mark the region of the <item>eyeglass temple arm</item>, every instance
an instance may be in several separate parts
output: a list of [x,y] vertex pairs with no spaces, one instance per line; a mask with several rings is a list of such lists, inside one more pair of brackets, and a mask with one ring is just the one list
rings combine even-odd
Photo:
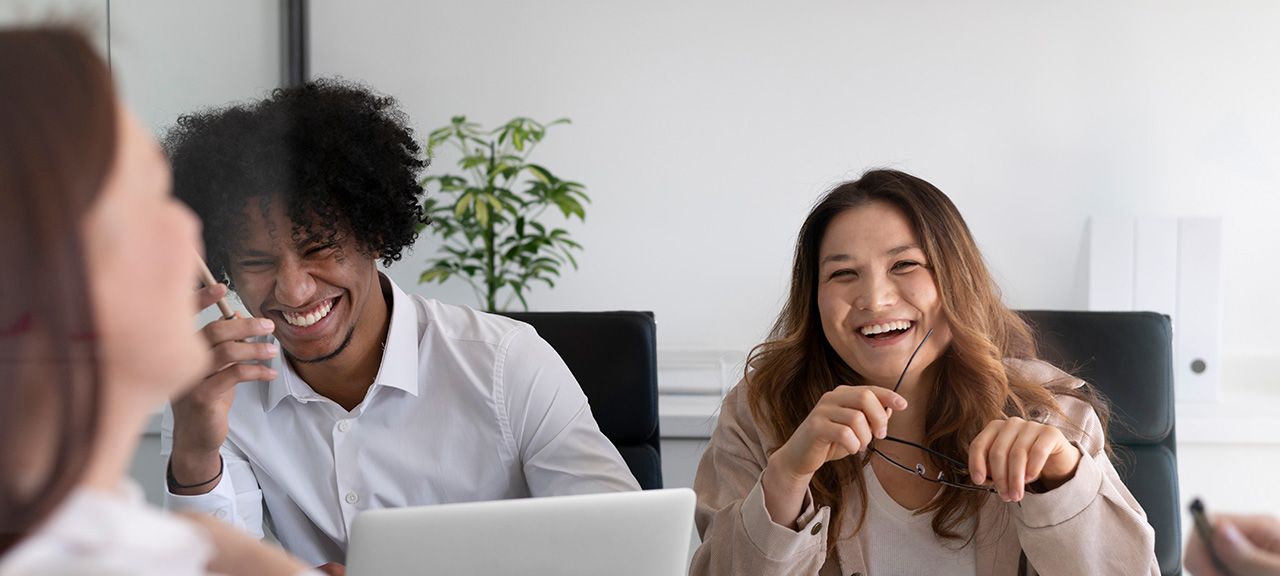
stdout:
[[905,378],[906,375],[912,362],[929,338],[933,332],[933,328],[930,328],[924,337],[914,350],[902,372],[893,390],[896,393]]

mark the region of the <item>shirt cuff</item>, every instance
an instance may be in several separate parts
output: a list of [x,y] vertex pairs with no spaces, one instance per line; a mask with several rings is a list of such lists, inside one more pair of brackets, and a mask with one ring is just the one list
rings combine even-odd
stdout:
[[226,464],[224,460],[218,481],[214,488],[205,494],[193,495],[178,495],[170,491],[166,481],[164,500],[165,508],[172,511],[189,511],[207,514],[221,520],[234,524],[236,495],[233,484],[228,478]]
[[1029,528],[1041,528],[1062,524],[1085,510],[1099,495],[1103,476],[1101,467],[1092,456],[1073,443],[1082,454],[1073,477],[1056,488],[1043,493],[1026,493],[1021,503],[1019,515],[1023,524]]
[[802,553],[812,554],[815,550],[825,554],[826,548],[830,508],[826,506],[816,509],[811,493],[807,489],[801,512],[795,524],[800,528],[796,530],[774,523],[765,506],[762,482],[759,478],[743,502],[741,508],[741,519],[748,537],[760,553],[771,560],[784,561]]

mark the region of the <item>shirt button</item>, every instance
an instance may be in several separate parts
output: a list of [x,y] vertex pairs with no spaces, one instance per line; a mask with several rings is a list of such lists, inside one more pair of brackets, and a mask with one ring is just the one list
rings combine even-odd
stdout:
[[822,528],[822,522],[816,522],[812,527],[810,531],[811,535],[815,535],[819,534]]
[[219,519],[224,519],[226,518],[228,514],[226,510],[220,509],[215,511],[214,516]]
[[338,431],[343,433],[347,432],[350,428],[350,420],[342,420],[337,424]]
[[355,505],[359,500],[359,496],[354,492],[348,492],[345,497],[345,501],[349,504]]

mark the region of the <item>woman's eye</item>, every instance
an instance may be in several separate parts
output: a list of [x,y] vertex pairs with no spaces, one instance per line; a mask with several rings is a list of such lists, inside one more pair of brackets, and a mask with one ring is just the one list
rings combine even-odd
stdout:
[[844,269],[834,271],[830,276],[829,279],[835,279],[843,277],[848,277],[855,276],[855,274],[852,270]]
[[260,260],[252,260],[248,261],[241,261],[239,264],[240,267],[245,268],[256,268],[265,266],[269,264],[269,262]]
[[904,272],[909,271],[921,265],[917,262],[913,261],[899,261],[893,265],[893,270],[899,272]]

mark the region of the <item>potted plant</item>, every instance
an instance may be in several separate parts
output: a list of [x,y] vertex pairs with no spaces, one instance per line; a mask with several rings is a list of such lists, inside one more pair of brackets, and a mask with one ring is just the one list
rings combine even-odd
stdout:
[[426,153],[432,158],[440,146],[453,147],[461,156],[456,164],[459,172],[427,176],[421,181],[427,192],[424,208],[434,228],[443,243],[418,281],[442,283],[455,276],[468,282],[487,311],[494,312],[506,309],[517,299],[526,311],[528,307],[526,296],[532,283],[539,282],[553,288],[564,264],[578,268],[573,253],[582,249],[564,228],[550,226],[542,220],[548,209],[554,207],[567,219],[585,220],[584,203],[590,203],[583,184],[560,178],[544,166],[530,162],[530,157],[551,126],[570,123],[567,118],[544,124],[520,116],[492,130],[486,130],[462,116],[454,116],[449,124],[429,133]]

